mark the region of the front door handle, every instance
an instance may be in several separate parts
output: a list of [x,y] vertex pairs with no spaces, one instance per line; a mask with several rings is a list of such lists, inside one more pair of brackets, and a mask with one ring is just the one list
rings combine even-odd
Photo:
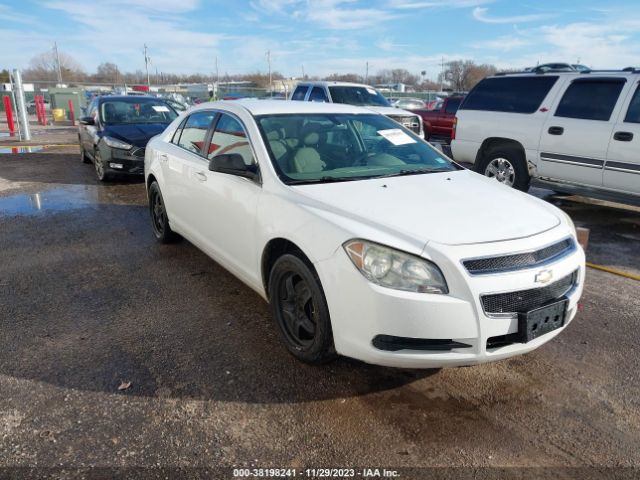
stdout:
[[552,135],[562,135],[564,131],[564,127],[552,126],[548,128],[548,133]]
[[162,162],[167,162],[168,160],[168,155],[166,154],[160,154],[159,157]]
[[634,137],[633,133],[629,132],[620,131],[614,133],[614,140],[627,142],[632,141]]
[[202,182],[207,181],[207,177],[205,173],[201,172],[198,172],[194,173],[195,178]]

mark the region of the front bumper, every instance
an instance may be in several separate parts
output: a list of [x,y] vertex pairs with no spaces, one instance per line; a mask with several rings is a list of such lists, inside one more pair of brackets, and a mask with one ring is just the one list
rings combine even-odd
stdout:
[[144,149],[135,147],[130,150],[123,150],[109,147],[107,151],[102,153],[103,162],[106,171],[126,175],[144,175]]
[[[481,295],[524,290],[542,286],[534,280],[541,267],[487,275],[470,275],[460,261],[466,258],[503,254],[529,250],[560,240],[563,235],[552,231],[527,239],[487,244],[459,246],[429,244],[429,258],[441,268],[449,285],[450,293],[446,295],[415,293],[389,289],[372,284],[357,271],[341,247],[332,257],[316,264],[328,302],[336,350],[343,355],[374,364],[397,367],[418,368],[435,368],[471,365],[498,360],[534,350],[560,333],[575,317],[584,282],[585,268],[584,253],[579,246],[571,253],[544,267],[553,271],[554,278],[559,279],[578,270],[576,285],[565,295],[569,300],[567,316],[564,326],[541,336],[527,343],[513,343],[492,348],[493,343],[487,344],[487,340],[518,332],[518,316],[488,316],[482,308]],[[445,350],[405,349],[387,351],[374,347],[374,339],[380,335],[415,339],[448,340],[453,342],[454,348]],[[463,344],[469,347],[455,348],[456,344]]]

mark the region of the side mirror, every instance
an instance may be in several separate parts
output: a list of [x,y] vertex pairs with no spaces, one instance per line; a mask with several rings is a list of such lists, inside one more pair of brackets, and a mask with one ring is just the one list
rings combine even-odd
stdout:
[[93,117],[89,116],[84,116],[79,119],[79,123],[83,125],[95,125],[95,121]]
[[258,168],[256,164],[246,165],[241,155],[236,153],[231,153],[229,154],[222,154],[214,156],[209,163],[209,170],[211,171],[239,176],[255,180],[258,176]]

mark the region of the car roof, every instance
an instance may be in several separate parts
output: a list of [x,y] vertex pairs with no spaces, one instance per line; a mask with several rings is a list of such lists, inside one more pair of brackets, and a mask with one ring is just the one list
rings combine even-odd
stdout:
[[552,76],[567,76],[579,78],[604,77],[613,77],[620,76],[624,77],[638,75],[640,71],[636,70],[627,71],[619,70],[593,70],[585,72],[575,71],[552,71],[554,70],[542,73],[530,72],[500,72],[489,78],[518,77],[529,77]]
[[147,95],[105,95],[97,97],[99,102],[110,101],[116,100],[119,101],[123,101],[138,102],[146,100],[154,100],[162,102],[164,99],[153,96]]
[[359,83],[336,81],[302,81],[297,84],[297,86],[349,86],[354,87],[375,88],[369,85]]
[[239,99],[241,100],[227,101],[206,102],[191,108],[188,112],[211,109],[219,109],[228,111],[234,113],[238,113],[242,110],[247,111],[253,116],[281,114],[311,114],[315,113],[326,114],[379,114],[371,109],[345,104],[314,102],[273,100]]

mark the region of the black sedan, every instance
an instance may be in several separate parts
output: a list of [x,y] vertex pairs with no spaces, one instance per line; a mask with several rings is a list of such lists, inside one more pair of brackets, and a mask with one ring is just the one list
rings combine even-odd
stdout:
[[162,132],[179,114],[165,102],[154,97],[132,96],[102,96],[94,99],[87,109],[87,114],[80,119],[79,138],[82,162],[94,164],[97,176],[100,181],[107,181],[119,175],[144,175],[144,159],[146,143],[154,136]]

